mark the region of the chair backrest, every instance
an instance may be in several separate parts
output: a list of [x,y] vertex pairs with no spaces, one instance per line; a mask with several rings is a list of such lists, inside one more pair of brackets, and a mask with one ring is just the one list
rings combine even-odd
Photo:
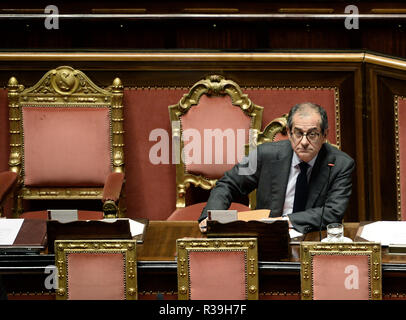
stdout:
[[136,240],[55,240],[55,263],[58,273],[58,288],[56,294],[56,298],[60,300],[133,300],[137,299],[138,295],[137,286],[137,271]]
[[380,243],[365,242],[341,243],[302,242],[300,246],[301,276],[301,295],[303,300],[378,300],[382,299],[382,268],[381,247]]
[[169,106],[169,110],[172,129],[172,138],[176,164],[177,208],[185,207],[185,199],[186,189],[192,184],[207,190],[213,188],[218,178],[244,157],[244,146],[252,137],[256,137],[261,127],[263,108],[254,104],[241,90],[239,86],[234,81],[228,80],[218,75],[211,75],[193,85],[189,92],[182,97],[178,104]]
[[257,238],[231,238],[201,239],[184,238],[177,240],[177,246],[178,300],[253,300],[258,299],[258,259]]
[[123,87],[120,79],[116,78],[110,87],[103,89],[94,84],[84,73],[67,66],[61,66],[46,73],[34,86],[27,88],[19,84],[15,77],[10,78],[8,88],[10,123],[10,170],[19,174],[21,187],[15,195],[20,199],[15,209],[19,214],[22,210],[21,199],[101,199],[103,186],[108,173],[124,171],[123,133]]

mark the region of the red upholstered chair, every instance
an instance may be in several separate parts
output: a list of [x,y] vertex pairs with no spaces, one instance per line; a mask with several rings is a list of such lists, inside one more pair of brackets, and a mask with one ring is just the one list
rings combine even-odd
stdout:
[[18,174],[18,185],[14,194],[14,217],[47,219],[46,209],[58,209],[45,207],[45,211],[23,212],[23,200],[73,200],[68,202],[75,209],[80,209],[80,204],[76,200],[102,200],[94,206],[99,211],[79,211],[79,219],[100,219],[104,216],[122,216],[124,211],[119,200],[124,179],[123,138],[123,108],[122,104],[123,90],[121,80],[116,78],[111,86],[105,89],[98,87],[82,72],[63,65],[48,72],[33,87],[25,88],[13,77],[9,80],[8,91],[10,122],[10,170]]
[[303,300],[378,300],[382,299],[382,274],[381,247],[380,243],[367,242],[339,243],[301,242],[300,254],[301,268],[301,294]]
[[136,248],[136,240],[55,240],[55,265],[58,271],[58,288],[56,291],[56,299],[61,300],[133,300],[137,299],[137,271]]
[[258,263],[257,238],[227,238],[205,239],[199,238],[193,239],[189,238],[177,239],[177,254],[178,296],[178,300],[257,300],[259,295],[258,290]]
[[[176,186],[177,190],[176,211],[169,216],[167,220],[197,220],[205,203],[186,204],[186,193],[191,184],[209,191],[213,188],[217,180],[223,176],[224,172],[232,168],[244,155],[244,145],[256,138],[261,126],[263,108],[256,105],[244,94],[236,83],[217,75],[211,75],[193,85],[189,92],[182,97],[178,104],[170,106],[169,110],[172,129],[173,159],[176,163]],[[233,203],[230,209],[241,211],[249,210],[248,206],[238,203]]]

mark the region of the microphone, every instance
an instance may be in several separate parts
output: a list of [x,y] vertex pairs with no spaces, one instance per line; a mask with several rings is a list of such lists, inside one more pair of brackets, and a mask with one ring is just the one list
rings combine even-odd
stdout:
[[[319,241],[323,240],[322,239],[321,232],[323,222],[325,206],[325,204],[324,202],[322,210],[320,223],[319,230]],[[329,168],[329,172],[327,182],[327,187],[328,187],[330,182],[331,170],[335,165],[334,163],[328,163]],[[328,193],[328,190],[327,191]],[[327,196],[326,197],[327,199]]]

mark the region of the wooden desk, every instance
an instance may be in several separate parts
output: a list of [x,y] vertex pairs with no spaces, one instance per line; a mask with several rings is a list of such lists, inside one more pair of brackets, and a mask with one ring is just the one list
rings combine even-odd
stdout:
[[[176,239],[186,237],[206,238],[199,231],[197,222],[157,221],[150,221],[147,230],[143,244],[137,245],[138,255],[138,279],[139,299],[155,299],[159,298],[172,299],[177,299],[177,277],[176,248]],[[0,256],[0,272],[3,277],[10,299],[17,298],[54,298],[53,290],[46,290],[44,286],[45,279],[49,274],[44,273],[46,267],[54,264],[54,256],[49,254],[27,256]],[[299,245],[291,244],[291,257],[289,261],[259,261],[259,277],[260,299],[300,299],[300,268]],[[389,255],[385,247],[383,251],[383,299],[398,298],[406,299],[406,255]],[[345,236],[354,239],[359,223],[345,223]],[[310,241],[319,241],[319,236],[318,232],[307,234],[305,240]]]

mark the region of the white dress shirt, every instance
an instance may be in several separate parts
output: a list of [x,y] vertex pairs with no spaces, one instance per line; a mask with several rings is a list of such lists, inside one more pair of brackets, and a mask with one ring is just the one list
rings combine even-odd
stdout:
[[[285,217],[291,213],[292,214],[294,201],[296,181],[299,174],[301,170],[300,171],[299,163],[302,162],[295,152],[293,153],[290,172],[287,186],[283,212],[282,216]],[[312,169],[314,165],[317,158],[317,154],[313,159],[308,162],[307,178],[309,182]]]

